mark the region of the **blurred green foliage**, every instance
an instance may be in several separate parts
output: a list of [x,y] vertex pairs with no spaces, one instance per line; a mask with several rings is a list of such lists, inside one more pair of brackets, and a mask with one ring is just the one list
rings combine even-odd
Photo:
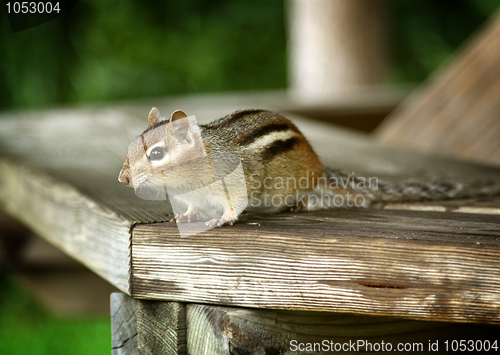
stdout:
[[434,70],[445,63],[450,56],[474,31],[480,27],[495,10],[499,8],[500,4],[499,0],[422,0],[418,1],[408,0],[388,0],[390,13],[394,70],[392,74],[392,79],[397,82],[419,82],[423,80]]
[[4,274],[0,273],[0,354],[7,355],[69,355],[84,355],[111,354],[111,329],[109,317],[101,318],[60,318],[50,314],[40,307],[30,295]]
[[194,92],[272,88],[284,87],[286,82],[285,62],[286,58],[283,4],[281,0],[192,0],[160,2],[155,1],[81,0],[70,14],[35,28],[12,34],[5,13],[3,13],[0,43],[0,108],[53,105],[59,103],[102,101],[167,95]]
[[[0,109],[46,106],[69,103],[106,101],[198,92],[284,88],[286,84],[286,43],[285,18],[286,0],[186,0],[182,1],[80,0],[77,6],[67,15],[43,25],[12,34],[5,10],[1,11],[0,36]],[[421,81],[447,58],[498,6],[498,0],[387,0],[392,34],[394,70],[390,80],[401,82]]]

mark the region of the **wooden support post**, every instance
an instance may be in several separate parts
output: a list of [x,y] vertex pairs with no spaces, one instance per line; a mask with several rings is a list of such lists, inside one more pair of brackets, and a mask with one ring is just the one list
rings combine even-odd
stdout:
[[137,301],[131,297],[119,292],[115,293],[112,293],[110,302],[112,330],[112,355],[137,355]]
[[356,87],[382,83],[385,78],[388,66],[386,25],[384,2],[377,0],[290,0],[289,37],[289,54],[290,70],[289,75],[291,91],[297,99],[314,102],[321,101]]
[[136,300],[122,293],[112,293],[111,298],[112,336],[112,355],[181,355],[186,354],[186,326],[185,305],[175,302],[167,302]]

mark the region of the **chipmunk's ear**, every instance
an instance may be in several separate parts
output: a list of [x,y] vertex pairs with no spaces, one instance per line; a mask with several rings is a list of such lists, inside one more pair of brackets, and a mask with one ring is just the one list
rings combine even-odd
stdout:
[[179,110],[177,110],[172,113],[170,117],[169,125],[174,128],[177,133],[178,133],[178,137],[181,139],[186,139],[190,126],[189,120],[187,118],[188,116],[183,111]]
[[170,117],[170,121],[171,123],[175,121],[183,118],[188,117],[184,112],[180,110],[177,110],[173,112]]
[[154,107],[153,107],[150,112],[148,118],[148,126],[151,127],[161,121],[160,114],[159,110]]

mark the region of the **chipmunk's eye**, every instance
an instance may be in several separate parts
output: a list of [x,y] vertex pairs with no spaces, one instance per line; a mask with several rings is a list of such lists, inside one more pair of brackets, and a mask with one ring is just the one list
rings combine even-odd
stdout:
[[152,161],[154,161],[163,159],[166,153],[167,149],[163,147],[156,147],[151,150],[149,159]]

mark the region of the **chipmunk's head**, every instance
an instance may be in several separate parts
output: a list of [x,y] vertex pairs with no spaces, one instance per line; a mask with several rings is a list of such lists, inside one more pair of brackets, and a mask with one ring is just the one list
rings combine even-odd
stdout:
[[152,108],[148,117],[148,128],[135,140],[131,143],[123,166],[117,179],[125,185],[136,188],[141,187],[161,187],[167,185],[175,185],[183,179],[182,167],[189,161],[197,158],[205,153],[199,126],[182,111],[174,111],[168,120],[160,117],[160,113],[156,108]]

